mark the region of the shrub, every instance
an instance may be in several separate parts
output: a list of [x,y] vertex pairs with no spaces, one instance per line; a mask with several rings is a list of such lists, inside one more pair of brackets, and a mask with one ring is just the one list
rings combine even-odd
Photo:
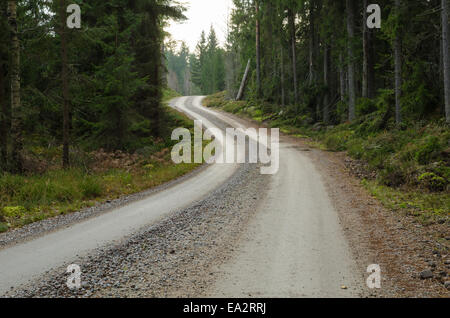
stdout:
[[91,177],[87,177],[80,183],[80,187],[82,195],[84,199],[93,199],[98,197],[102,195],[103,190],[101,185],[95,178]]
[[346,144],[349,139],[353,134],[353,131],[339,131],[334,133],[333,133],[326,137],[324,141],[325,145],[329,150],[334,151],[342,151],[346,150]]
[[373,113],[373,112],[377,110],[377,107],[375,101],[371,99],[365,98],[362,98],[358,99],[356,107],[357,115],[358,117]]
[[406,178],[403,171],[400,166],[392,163],[390,164],[385,164],[385,169],[381,170],[379,176],[381,180],[380,180],[384,185],[392,187],[398,187],[404,184],[406,180]]
[[425,165],[430,163],[433,159],[437,157],[442,150],[439,140],[439,138],[435,136],[430,136],[428,137],[427,137],[424,143],[416,153],[415,157],[418,163],[422,165]]
[[25,208],[21,206],[7,206],[9,207],[4,207],[1,214],[5,217],[3,218],[20,218],[26,215],[26,211],[27,212]]
[[350,140],[347,145],[348,152],[350,156],[354,158],[359,160],[362,159],[365,152],[363,140],[358,138],[356,139]]

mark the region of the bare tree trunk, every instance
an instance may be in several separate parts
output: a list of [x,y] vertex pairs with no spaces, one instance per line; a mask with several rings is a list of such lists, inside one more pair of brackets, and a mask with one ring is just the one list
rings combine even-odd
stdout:
[[[401,105],[402,85],[402,42],[401,37],[399,29],[397,29],[397,33],[395,36],[394,45],[395,67],[395,98],[396,122],[398,126],[402,121]],[[400,0],[395,0],[395,6],[397,14],[399,14],[401,5]]]
[[242,98],[245,87],[245,86],[248,76],[249,73],[251,60],[249,59],[247,64],[246,69],[244,73],[238,94],[236,98],[236,101],[238,101]]
[[256,0],[255,3],[256,26],[256,64],[257,86],[257,97],[260,98],[261,96],[261,53],[260,32],[260,27],[259,6],[259,2],[260,1]]
[[[6,81],[7,83],[5,66],[7,59],[7,53],[6,48],[0,44],[0,170],[7,170],[8,142],[8,104],[6,94]],[[0,18],[1,26],[6,29],[6,25],[5,25],[7,17],[6,12],[6,3],[2,3],[0,6]]]
[[68,168],[70,164],[69,153],[70,126],[69,103],[69,97],[68,74],[68,62],[67,49],[65,23],[66,25],[65,12],[65,0],[60,0],[60,21],[61,53],[62,73],[61,75],[62,79],[63,101],[63,165],[64,169]]
[[339,55],[339,72],[340,90],[340,100],[343,102],[345,102],[345,98],[346,92],[345,94],[346,86],[345,88],[346,82],[345,77],[344,66],[344,62],[343,55],[341,52]]
[[348,43],[348,56],[349,60],[348,67],[348,81],[349,103],[349,121],[355,120],[356,116],[356,95],[355,72],[355,58],[354,54],[353,43],[355,32],[355,19],[354,0],[346,0],[347,14],[347,21]]
[[331,93],[330,86],[330,70],[329,63],[330,49],[328,45],[325,45],[324,50],[324,83],[326,90],[324,97],[323,114],[324,123],[328,124],[330,120],[329,108],[330,98],[330,91]]
[[375,48],[376,30],[374,29],[375,30],[371,30],[368,34],[368,51],[367,78],[367,82],[368,98],[372,98],[371,99],[375,98],[376,94],[376,81],[375,74],[376,76],[375,67],[376,59]]
[[290,36],[292,56],[292,70],[293,74],[294,96],[294,103],[298,105],[298,86],[297,71],[296,50],[296,45],[295,18],[292,9],[288,9],[288,16],[290,32]]
[[366,21],[368,16],[367,13],[367,6],[368,0],[364,0],[363,3],[363,13],[364,11],[363,18],[363,69],[362,90],[362,97],[364,98],[368,98],[368,75],[369,53],[368,48],[369,44],[368,43],[369,41],[368,36],[369,38],[367,23]]
[[280,45],[281,63],[280,77],[281,79],[281,102],[282,106],[285,106],[286,102],[285,97],[285,85],[284,66],[284,52],[283,47],[284,46]]
[[9,20],[11,35],[11,62],[10,66],[11,82],[11,127],[12,149],[12,160],[11,164],[12,172],[19,173],[22,171],[22,160],[21,153],[23,145],[21,129],[21,102],[20,63],[20,44],[18,36],[17,11],[17,0],[8,1]]
[[3,60],[1,60],[3,57],[0,52],[0,104],[1,108],[0,119],[0,171],[6,169],[7,163],[7,146],[8,142],[7,135],[7,103],[5,94],[4,77],[4,73]]
[[375,98],[375,74],[374,65],[375,61],[374,52],[374,30],[370,30],[367,26],[367,12],[368,0],[364,0],[363,7],[364,5],[363,30],[363,68],[362,91],[362,97],[369,98]]
[[449,7],[448,0],[442,0],[442,27],[443,49],[443,53],[444,75],[444,86],[445,104],[446,122],[450,124],[450,67],[449,44],[449,22],[448,18],[449,14]]
[[314,0],[310,0],[309,27],[309,84],[312,84],[315,80],[314,60],[315,46],[315,24],[314,26],[315,21],[314,14],[315,14],[314,9]]

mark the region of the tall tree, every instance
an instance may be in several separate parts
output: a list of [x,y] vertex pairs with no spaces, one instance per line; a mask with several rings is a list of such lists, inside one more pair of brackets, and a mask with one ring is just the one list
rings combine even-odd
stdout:
[[60,20],[61,58],[61,77],[62,85],[63,107],[63,166],[66,170],[70,164],[69,154],[70,124],[70,109],[68,74],[68,56],[67,45],[66,22],[65,14],[66,6],[66,0],[60,0],[59,2],[60,12],[59,10]]
[[314,83],[315,79],[315,60],[314,60],[316,53],[316,39],[315,16],[315,0],[310,0],[309,3],[309,82],[310,84]]
[[12,141],[12,158],[11,167],[13,172],[21,172],[23,163],[21,153],[23,145],[21,126],[21,92],[20,69],[20,43],[18,34],[17,5],[17,0],[8,0],[8,10],[11,39],[11,50],[10,48],[11,56],[10,70],[11,78],[11,115],[12,125],[11,129]]
[[7,37],[8,35],[8,29],[6,10],[6,2],[2,2],[0,5],[0,29],[5,30],[0,36],[0,171],[6,170],[7,166],[7,159],[8,137],[8,123],[7,119],[8,115],[8,105],[6,91],[7,74],[6,73],[6,66],[8,59],[8,52],[7,43],[9,42]]
[[401,28],[400,21],[401,0],[395,0],[395,9],[397,18],[397,22],[394,42],[395,78],[395,113],[396,123],[399,124],[402,122],[401,104],[402,86],[402,49]]
[[370,30],[367,26],[367,22],[368,14],[367,15],[368,0],[364,0],[363,5],[364,14],[363,15],[363,68],[362,91],[362,97],[367,98],[374,98],[374,51],[373,49],[374,45],[373,43],[375,39],[373,36],[374,31]]
[[324,77],[324,85],[326,90],[324,94],[323,117],[324,122],[327,124],[330,122],[330,113],[329,109],[330,97],[330,69],[329,64],[330,60],[329,56],[330,54],[330,50],[329,46],[325,43],[324,50],[324,55],[323,59],[324,63],[324,71],[323,69]]
[[255,34],[256,40],[256,66],[257,86],[257,97],[260,98],[261,96],[261,42],[260,21],[260,17],[259,0],[255,0],[255,18],[256,24],[255,22],[256,36]]
[[291,64],[293,80],[294,96],[294,103],[298,105],[299,97],[298,90],[297,67],[297,57],[296,38],[296,34],[295,17],[292,8],[288,8],[288,20],[290,37],[291,55]]
[[356,92],[355,69],[355,62],[354,43],[353,43],[355,35],[355,13],[354,0],[346,0],[347,14],[347,22],[348,44],[348,83],[349,105],[349,121],[353,121],[356,117]]
[[448,18],[449,14],[449,5],[448,0],[442,0],[442,42],[443,50],[444,82],[445,108],[446,118],[446,122],[450,124],[450,66],[449,43],[449,22]]

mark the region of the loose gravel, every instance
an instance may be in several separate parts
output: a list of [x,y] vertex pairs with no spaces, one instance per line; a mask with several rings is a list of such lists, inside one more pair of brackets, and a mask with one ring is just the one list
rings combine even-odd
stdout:
[[24,286],[12,290],[3,297],[34,297],[38,298],[55,297],[197,297],[210,285],[216,274],[211,269],[229,259],[242,231],[257,209],[258,203],[265,195],[264,187],[267,177],[260,175],[258,165],[244,165],[229,181],[205,199],[184,210],[175,213],[156,224],[144,228],[138,233],[118,243],[97,250],[87,257],[74,259],[73,263],[81,267],[82,288],[78,290],[70,290],[66,285],[68,275],[66,271],[68,264],[47,273],[44,277]]
[[181,183],[203,170],[207,168],[207,165],[200,167],[193,171],[183,176],[157,187],[128,196],[123,196],[114,200],[108,200],[103,203],[99,203],[95,206],[76,212],[62,215],[30,224],[23,227],[0,234],[0,249],[1,249],[36,238],[41,236],[90,218],[95,217],[134,202],[145,198],[157,192],[162,191],[179,183]]

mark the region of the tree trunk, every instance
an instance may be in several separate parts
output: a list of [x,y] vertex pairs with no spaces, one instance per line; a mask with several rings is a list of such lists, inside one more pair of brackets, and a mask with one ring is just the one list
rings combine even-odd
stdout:
[[286,102],[285,97],[285,85],[284,66],[284,52],[283,47],[284,46],[280,45],[281,63],[280,77],[281,81],[281,105],[284,106],[285,106]]
[[367,76],[367,82],[368,98],[372,99],[375,98],[376,94],[376,82],[375,73],[376,75],[375,68],[376,59],[375,46],[375,41],[376,37],[375,35],[377,31],[374,29],[375,30],[371,30],[368,34],[368,47]]
[[330,76],[329,57],[330,53],[329,50],[330,50],[328,45],[325,45],[324,48],[324,85],[326,90],[324,96],[323,115],[323,119],[325,124],[328,124],[330,120],[329,108],[330,98]]
[[363,68],[362,91],[362,97],[369,98],[375,98],[375,74],[374,63],[375,65],[374,42],[375,37],[374,34],[375,30],[370,30],[367,26],[367,21],[368,13],[367,15],[368,0],[364,0],[363,7],[364,5],[363,28]]
[[340,100],[345,103],[346,87],[345,73],[344,68],[344,60],[343,55],[341,52],[339,55],[339,72],[340,90]]
[[[7,60],[7,54],[6,45],[4,46],[0,43],[0,171],[3,171],[7,169],[8,143],[8,105],[6,93],[6,88],[7,76],[5,67]],[[6,30],[7,26],[6,25],[7,18],[6,9],[6,3],[2,3],[0,6],[0,25]]]
[[245,86],[248,76],[249,73],[251,60],[249,59],[244,73],[238,94],[236,98],[236,102],[237,101],[241,100],[242,97],[244,92]]
[[64,169],[68,169],[70,164],[69,153],[70,126],[69,103],[69,97],[68,74],[68,56],[67,51],[66,32],[65,23],[66,25],[65,12],[65,0],[60,0],[60,20],[61,54],[62,71],[61,76],[62,81],[63,101],[63,165]]
[[[395,102],[396,122],[398,126],[402,121],[401,105],[402,85],[402,42],[400,32],[398,27],[395,37],[394,44],[395,68]],[[395,7],[397,15],[400,13],[400,7],[401,5],[400,0],[395,0]]]
[[368,0],[364,0],[363,3],[363,8],[364,12],[363,17],[363,68],[362,91],[362,97],[364,98],[368,98],[368,78],[369,50],[369,33],[367,25],[367,16],[368,18],[367,12]]
[[256,65],[257,87],[257,97],[260,98],[261,96],[261,53],[260,32],[260,27],[259,6],[259,2],[260,1],[256,0],[255,3],[256,26]]
[[444,75],[444,86],[445,104],[446,122],[450,124],[450,67],[449,44],[449,22],[448,18],[449,14],[449,7],[448,0],[442,0],[442,27],[443,49],[443,53]]
[[0,111],[0,171],[5,171],[7,164],[7,146],[8,142],[7,137],[7,103],[5,94],[4,71],[2,56],[0,51]]
[[18,36],[17,13],[17,0],[8,1],[8,8],[11,37],[11,49],[10,47],[11,57],[10,71],[11,77],[11,121],[12,157],[11,168],[12,172],[17,173],[22,172],[22,160],[21,153],[23,145],[21,129],[21,99],[20,92],[21,94],[20,71],[20,44]]
[[355,25],[354,0],[346,0],[347,14],[347,21],[348,43],[348,56],[349,60],[348,65],[348,82],[349,104],[349,121],[354,121],[356,117],[356,95],[355,72],[355,58],[354,54],[353,43],[355,32]]
[[315,45],[315,27],[314,22],[315,24],[314,13],[315,15],[314,8],[314,1],[312,0],[310,1],[309,26],[309,84],[310,84],[314,83],[315,79],[314,61]]
[[292,70],[293,74],[294,96],[294,102],[297,106],[298,102],[298,95],[297,70],[296,63],[297,65],[296,58],[296,43],[295,20],[293,11],[290,9],[288,9],[288,16],[290,32],[290,37],[292,56]]

